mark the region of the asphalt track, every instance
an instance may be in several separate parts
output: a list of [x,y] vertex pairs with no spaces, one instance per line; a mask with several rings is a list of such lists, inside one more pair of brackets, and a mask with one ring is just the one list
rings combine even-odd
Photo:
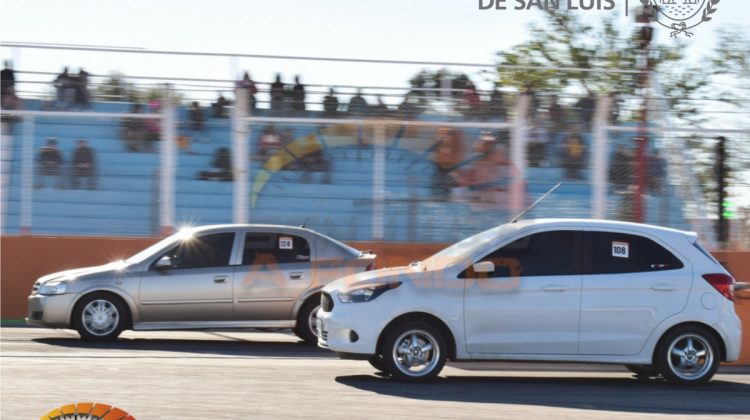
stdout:
[[416,385],[398,383],[378,375],[366,362],[338,360],[332,353],[302,344],[290,334],[249,332],[126,332],[116,343],[98,344],[81,343],[74,331],[8,327],[0,329],[1,419],[37,419],[50,410],[70,402],[101,401],[121,408],[139,419],[323,418],[328,419],[395,418],[554,418],[639,419],[651,417],[688,417],[750,418],[750,368],[723,367],[710,385],[698,388],[679,388],[660,381],[639,381],[619,366],[536,364],[451,364],[435,383]]

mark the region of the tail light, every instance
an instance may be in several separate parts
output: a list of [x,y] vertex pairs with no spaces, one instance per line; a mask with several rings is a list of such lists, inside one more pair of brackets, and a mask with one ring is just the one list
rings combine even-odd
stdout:
[[376,268],[375,263],[373,262],[366,266],[365,272],[366,271],[368,271],[375,270]]
[[734,287],[735,281],[730,275],[719,273],[713,274],[705,274],[701,276],[720,293],[725,297],[731,301],[735,300],[734,299]]

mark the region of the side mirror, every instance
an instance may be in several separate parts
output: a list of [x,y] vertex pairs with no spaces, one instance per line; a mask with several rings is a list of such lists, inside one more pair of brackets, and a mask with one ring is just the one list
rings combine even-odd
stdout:
[[157,271],[161,271],[166,270],[172,268],[172,261],[170,257],[166,255],[165,255],[158,260],[154,266]]
[[485,261],[474,264],[472,267],[475,273],[493,273],[495,270],[495,266],[493,262],[489,261]]

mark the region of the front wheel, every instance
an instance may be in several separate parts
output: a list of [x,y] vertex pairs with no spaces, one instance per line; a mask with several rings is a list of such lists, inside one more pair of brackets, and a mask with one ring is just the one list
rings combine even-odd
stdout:
[[376,355],[368,359],[369,364],[378,371],[381,372],[385,372],[387,369],[384,362],[382,357],[378,355]]
[[436,377],[442,369],[446,360],[446,350],[445,339],[440,331],[431,324],[421,321],[407,321],[392,330],[385,339],[382,350],[382,359],[387,372],[391,374],[395,379],[411,382],[423,382],[428,381]]
[[128,310],[121,299],[110,293],[100,292],[96,292],[83,297],[79,300],[74,309],[73,314],[73,326],[79,333],[82,339],[86,341],[96,341],[101,342],[114,341],[126,327],[129,314]]
[[712,378],[718,369],[720,361],[719,347],[714,337],[705,328],[688,326],[679,328],[664,336],[657,347],[656,359],[659,370],[667,381],[680,385],[697,385],[704,384]]
[[294,331],[297,336],[310,344],[317,344],[318,337],[317,322],[317,313],[320,308],[320,299],[311,298],[303,305],[299,312],[295,329]]

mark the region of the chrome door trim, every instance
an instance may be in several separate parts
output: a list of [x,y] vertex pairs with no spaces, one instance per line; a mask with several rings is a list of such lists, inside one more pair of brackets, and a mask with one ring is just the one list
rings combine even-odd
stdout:
[[264,321],[196,321],[174,322],[149,322],[133,323],[133,330],[141,331],[156,330],[204,329],[237,328],[293,328],[297,322],[290,320],[266,320]]
[[292,298],[279,297],[277,298],[240,298],[236,299],[237,304],[238,303],[261,302],[284,302],[293,301],[296,299]]
[[197,303],[201,304],[222,303],[233,303],[232,299],[195,299],[191,300],[156,300],[142,301],[140,305],[166,305],[189,304],[195,304]]

